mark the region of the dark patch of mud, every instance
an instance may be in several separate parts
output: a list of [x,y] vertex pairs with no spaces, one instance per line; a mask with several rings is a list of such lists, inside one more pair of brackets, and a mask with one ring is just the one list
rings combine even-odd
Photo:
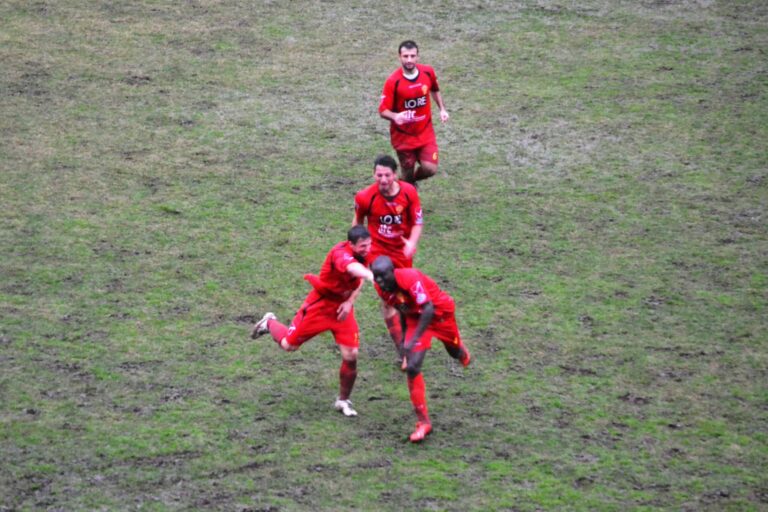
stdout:
[[652,402],[652,398],[637,395],[630,392],[628,392],[618,397],[619,400],[632,404],[637,405],[647,405]]

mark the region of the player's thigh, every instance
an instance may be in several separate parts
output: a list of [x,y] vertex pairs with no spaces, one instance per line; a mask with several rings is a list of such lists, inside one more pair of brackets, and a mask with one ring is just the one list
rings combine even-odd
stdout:
[[401,169],[413,169],[419,159],[418,148],[413,150],[398,150],[397,154]]
[[343,321],[335,320],[333,325],[331,328],[335,343],[339,346],[354,352],[355,356],[356,356],[359,345],[359,328],[354,315],[354,311],[353,309]]
[[431,142],[419,148],[417,157],[422,167],[433,167],[436,169],[438,165],[438,148],[436,142]]
[[299,346],[319,334],[330,329],[332,322],[335,318],[331,314],[331,309],[320,303],[313,304],[303,304],[294,317],[289,327],[286,335],[286,339],[289,344],[295,346]]
[[436,338],[437,338],[447,346],[458,347],[462,345],[461,335],[454,315],[452,314],[448,314],[435,320],[430,324],[430,328]]
[[[417,340],[415,340],[411,349],[412,352],[419,352],[431,349],[431,341],[433,334],[430,328],[427,328]],[[418,320],[413,320],[409,317],[406,322],[406,327],[405,340],[410,341],[412,340],[418,325]]]

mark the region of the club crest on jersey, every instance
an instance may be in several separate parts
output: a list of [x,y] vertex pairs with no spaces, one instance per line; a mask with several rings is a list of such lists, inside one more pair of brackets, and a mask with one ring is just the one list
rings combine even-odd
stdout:
[[398,204],[395,208],[396,213],[399,215],[401,214],[404,208],[403,206]]
[[428,89],[427,85],[422,85],[422,94],[426,95],[427,93]]

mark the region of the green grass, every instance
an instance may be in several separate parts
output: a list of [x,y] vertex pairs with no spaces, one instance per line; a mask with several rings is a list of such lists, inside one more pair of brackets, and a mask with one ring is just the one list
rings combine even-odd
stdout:
[[[0,510],[762,510],[768,508],[767,447],[768,159],[763,148],[768,137],[767,10],[761,2],[659,1],[627,2],[441,2],[408,14],[400,3],[64,2],[5,2],[0,8],[0,196],[0,461]],[[457,298],[459,323],[476,362],[463,371],[436,345],[423,368],[435,431],[422,446],[406,443],[415,418],[371,289],[366,290],[356,307],[363,340],[354,399],[360,416],[349,422],[330,408],[338,386],[338,354],[327,334],[291,354],[246,338],[252,320],[269,309],[287,321],[308,291],[301,274],[316,271],[329,247],[343,237],[352,217],[352,194],[369,183],[373,156],[390,151],[386,124],[375,111],[383,79],[396,67],[396,44],[409,37],[421,43],[423,61],[435,66],[452,121],[437,127],[442,172],[420,188],[427,223],[416,263]]]

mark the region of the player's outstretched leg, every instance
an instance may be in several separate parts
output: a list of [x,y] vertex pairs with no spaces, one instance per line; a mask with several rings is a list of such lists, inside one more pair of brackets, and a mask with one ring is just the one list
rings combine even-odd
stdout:
[[283,350],[290,352],[297,350],[300,345],[291,345],[286,338],[288,331],[288,327],[278,321],[275,315],[271,312],[265,314],[263,318],[252,327],[251,334],[251,338],[256,339],[269,332],[277,345]]
[[444,342],[444,345],[446,350],[452,358],[456,359],[465,367],[469,366],[471,362],[472,358],[470,352],[466,346],[461,342],[457,345],[452,344]]
[[270,320],[275,320],[276,318],[275,314],[271,312],[267,312],[252,328],[250,334],[251,339],[256,339],[260,337],[270,331],[268,324]]

